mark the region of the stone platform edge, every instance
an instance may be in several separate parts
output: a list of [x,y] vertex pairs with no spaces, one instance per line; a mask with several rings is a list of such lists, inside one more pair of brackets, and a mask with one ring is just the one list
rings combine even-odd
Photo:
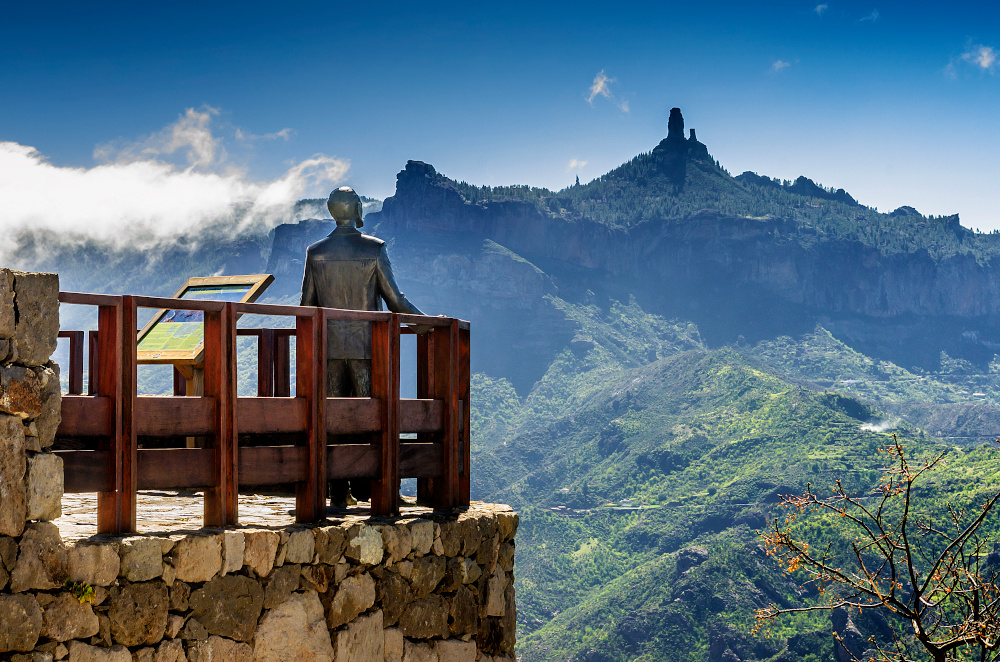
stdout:
[[187,534],[117,537],[97,536],[65,545],[55,524],[29,521],[20,537],[0,536],[0,657],[17,662],[60,660],[126,662],[333,660],[340,662],[513,662],[516,618],[513,582],[514,540],[519,516],[507,506],[475,503],[466,511],[451,515],[427,511],[393,519],[378,519],[352,515],[335,522],[264,529],[209,529]]

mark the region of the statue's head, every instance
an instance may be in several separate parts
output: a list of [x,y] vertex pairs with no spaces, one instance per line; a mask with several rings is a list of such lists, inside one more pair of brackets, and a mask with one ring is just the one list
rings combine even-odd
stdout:
[[358,228],[363,227],[362,214],[362,201],[352,187],[344,186],[333,191],[328,200],[328,209],[339,226],[349,225],[353,220]]

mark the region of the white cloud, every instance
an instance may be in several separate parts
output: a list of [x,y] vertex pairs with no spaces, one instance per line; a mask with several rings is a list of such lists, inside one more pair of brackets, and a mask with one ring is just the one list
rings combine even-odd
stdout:
[[792,64],[790,62],[779,59],[772,63],[771,69],[775,72],[779,72],[788,67]]
[[861,18],[859,22],[875,22],[879,19],[880,15],[877,9],[874,9],[871,13]]
[[1000,65],[1000,51],[992,47],[980,44],[972,47],[960,56],[962,60],[971,64],[986,72],[995,72]]
[[[102,145],[94,151],[100,163],[92,167],[66,167],[54,165],[34,147],[11,142],[0,142],[0,235],[12,237],[23,231],[50,231],[71,240],[87,237],[121,246],[153,243],[183,233],[211,234],[214,230],[230,233],[280,222],[296,201],[323,185],[328,187],[343,180],[349,168],[349,161],[318,154],[293,166],[282,175],[270,181],[253,181],[241,170],[227,163],[223,142],[211,132],[210,121],[218,111],[208,108],[198,111],[189,108],[173,125],[131,144]],[[171,163],[163,157],[179,157],[187,163]]]
[[593,106],[594,99],[599,96],[604,97],[624,112],[630,112],[629,104],[627,100],[619,101],[612,93],[610,88],[611,84],[616,82],[616,78],[611,78],[605,75],[603,68],[595,77],[590,89],[587,98],[587,102]]
[[819,4],[815,6],[814,11],[817,15],[821,15],[828,9],[828,5],[826,4]]
[[200,111],[189,108],[174,123],[142,140],[124,143],[117,141],[98,145],[94,151],[94,159],[102,163],[127,163],[173,156],[181,152],[186,158],[189,166],[199,168],[208,168],[226,160],[225,150],[221,147],[220,140],[213,135],[210,129],[211,118],[219,113],[217,109],[206,106]]
[[235,137],[237,141],[244,142],[252,142],[262,140],[274,140],[281,139],[287,142],[295,132],[290,128],[284,128],[276,132],[259,135],[244,131],[238,127],[235,131]]
[[570,171],[581,169],[587,165],[588,161],[584,160],[579,160],[574,158],[569,161],[565,172],[572,172]]

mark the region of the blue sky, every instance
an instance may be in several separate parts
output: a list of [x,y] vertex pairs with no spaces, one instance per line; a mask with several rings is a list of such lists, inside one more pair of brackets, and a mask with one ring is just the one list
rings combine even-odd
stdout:
[[[171,199],[259,200],[326,194],[334,183],[346,183],[375,198],[392,195],[396,174],[409,158],[427,161],[447,176],[479,184],[524,183],[555,188],[592,179],[654,145],[665,135],[669,108],[681,106],[688,126],[733,175],[746,170],[788,179],[804,174],[825,185],[845,188],[862,202],[886,211],[907,203],[928,214],[960,213],[964,225],[985,230],[1000,228],[1000,129],[1000,8],[997,3],[825,2],[728,3],[373,3],[175,3],[10,4],[0,23],[0,140],[13,152],[0,160],[0,175],[21,172],[0,194],[0,224],[49,221],[32,201],[53,185],[76,191],[93,215],[72,216],[79,227],[99,222],[101,214],[126,218],[153,198],[165,209]],[[112,213],[112,194],[97,195],[101,185],[135,200]],[[146,194],[156,177],[175,178],[175,184]]]

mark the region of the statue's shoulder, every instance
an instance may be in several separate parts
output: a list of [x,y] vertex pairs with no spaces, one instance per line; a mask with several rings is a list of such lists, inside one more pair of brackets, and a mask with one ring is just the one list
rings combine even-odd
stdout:
[[385,241],[375,236],[362,233],[361,236],[364,242],[372,245],[380,247],[385,244]]

